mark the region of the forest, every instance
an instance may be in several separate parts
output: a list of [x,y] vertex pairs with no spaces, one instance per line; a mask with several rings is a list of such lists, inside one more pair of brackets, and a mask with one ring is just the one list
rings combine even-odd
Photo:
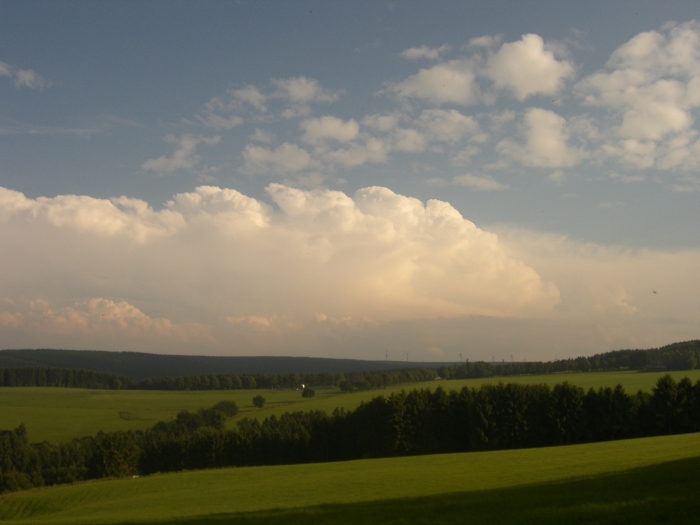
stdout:
[[622,386],[585,390],[565,382],[551,387],[547,385],[490,384],[454,391],[418,389],[374,397],[354,410],[337,409],[331,414],[322,411],[286,413],[279,417],[271,416],[261,422],[246,418],[238,421],[233,429],[225,428],[226,418],[237,412],[230,402],[194,412],[181,411],[173,422],[160,422],[147,431],[104,432],[60,444],[30,443],[26,426],[0,432],[0,493],[41,486],[110,477],[122,477],[192,469],[337,461],[398,456],[553,446],[700,431],[700,380],[694,384],[687,378],[677,381],[667,375],[659,379],[651,393],[627,394]]

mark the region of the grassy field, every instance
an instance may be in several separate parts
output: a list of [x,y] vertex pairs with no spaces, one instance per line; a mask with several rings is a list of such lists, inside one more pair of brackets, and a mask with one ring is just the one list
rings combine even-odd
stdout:
[[[387,389],[342,394],[337,390],[318,390],[315,398],[303,399],[299,391],[287,390],[165,392],[159,391],[118,391],[30,387],[0,388],[0,429],[14,428],[22,422],[28,427],[30,441],[66,441],[78,436],[93,435],[99,430],[108,431],[149,428],[159,421],[172,419],[178,411],[185,409],[193,410],[211,406],[223,399],[235,401],[241,409],[238,418],[247,417],[263,418],[273,414],[278,415],[288,411],[321,409],[330,412],[337,407],[351,409],[379,394],[387,395],[402,389],[442,387],[446,390],[460,390],[463,386],[478,387],[483,383],[514,382],[526,384],[545,383],[552,385],[565,381],[587,388],[622,384],[629,393],[640,389],[650,391],[662,373],[614,372],[597,372],[464,380],[442,380]],[[671,373],[678,380],[686,375],[694,381],[700,380],[700,370]],[[268,402],[262,410],[252,406],[252,397],[261,393]]]
[[411,524],[422,523],[558,523],[697,523],[700,507],[700,477],[700,434],[692,434],[564,447],[354,461],[335,463],[211,470],[96,482],[34,490],[7,496],[0,500],[0,522],[9,524],[137,524],[158,523],[222,525],[226,523],[260,524],[379,523]]

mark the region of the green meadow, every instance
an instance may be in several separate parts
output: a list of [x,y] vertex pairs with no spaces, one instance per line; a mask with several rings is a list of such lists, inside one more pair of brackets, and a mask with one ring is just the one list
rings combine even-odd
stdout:
[[[336,389],[318,390],[315,397],[304,399],[299,391],[290,390],[184,391],[123,391],[28,387],[0,388],[0,429],[11,429],[24,422],[28,429],[30,440],[34,442],[46,440],[54,442],[67,441],[75,437],[93,435],[99,431],[110,431],[149,428],[159,421],[172,420],[178,411],[209,407],[224,399],[235,401],[240,407],[239,419],[243,417],[263,418],[291,411],[323,410],[329,412],[338,407],[354,409],[362,402],[381,394],[386,395],[402,389],[443,387],[447,391],[460,389],[465,386],[478,387],[485,383],[509,382],[527,384],[546,383],[552,385],[565,381],[581,386],[585,389],[622,384],[629,393],[639,390],[650,391],[664,372],[647,373],[625,372],[574,373],[465,380],[439,380],[426,383],[404,385],[388,389],[357,392],[345,394]],[[677,381],[686,375],[694,382],[700,379],[700,369],[670,373]],[[260,393],[267,399],[264,409],[254,408],[252,398]],[[234,419],[228,425],[236,424]]]
[[401,524],[430,523],[576,523],[696,523],[699,507],[700,434],[683,435],[550,448],[408,457],[315,464],[210,470],[76,484],[9,494],[0,500],[0,521],[9,524],[144,524],[157,523],[222,525],[226,523],[260,524],[383,523]]

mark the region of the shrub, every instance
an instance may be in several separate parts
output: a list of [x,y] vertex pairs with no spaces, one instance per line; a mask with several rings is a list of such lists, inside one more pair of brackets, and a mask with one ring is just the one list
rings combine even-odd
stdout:
[[233,401],[223,400],[213,406],[212,408],[221,412],[227,417],[233,417],[237,415],[239,411],[238,405]]
[[264,397],[260,395],[258,395],[253,398],[253,405],[258,408],[262,408],[264,406],[265,402],[266,401]]
[[351,381],[344,379],[339,383],[339,387],[342,392],[350,392],[354,390],[354,387]]
[[308,387],[305,387],[302,391],[302,397],[307,398],[313,397],[315,394],[315,390],[312,389]]

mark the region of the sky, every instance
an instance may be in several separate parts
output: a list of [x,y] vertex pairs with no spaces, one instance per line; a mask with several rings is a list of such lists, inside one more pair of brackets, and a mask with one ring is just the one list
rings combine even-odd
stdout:
[[237,1],[63,2],[0,0],[0,348],[67,348],[212,355],[279,355],[452,362],[460,360],[552,360],[627,348],[647,348],[700,337],[700,19],[697,1],[579,2]]

